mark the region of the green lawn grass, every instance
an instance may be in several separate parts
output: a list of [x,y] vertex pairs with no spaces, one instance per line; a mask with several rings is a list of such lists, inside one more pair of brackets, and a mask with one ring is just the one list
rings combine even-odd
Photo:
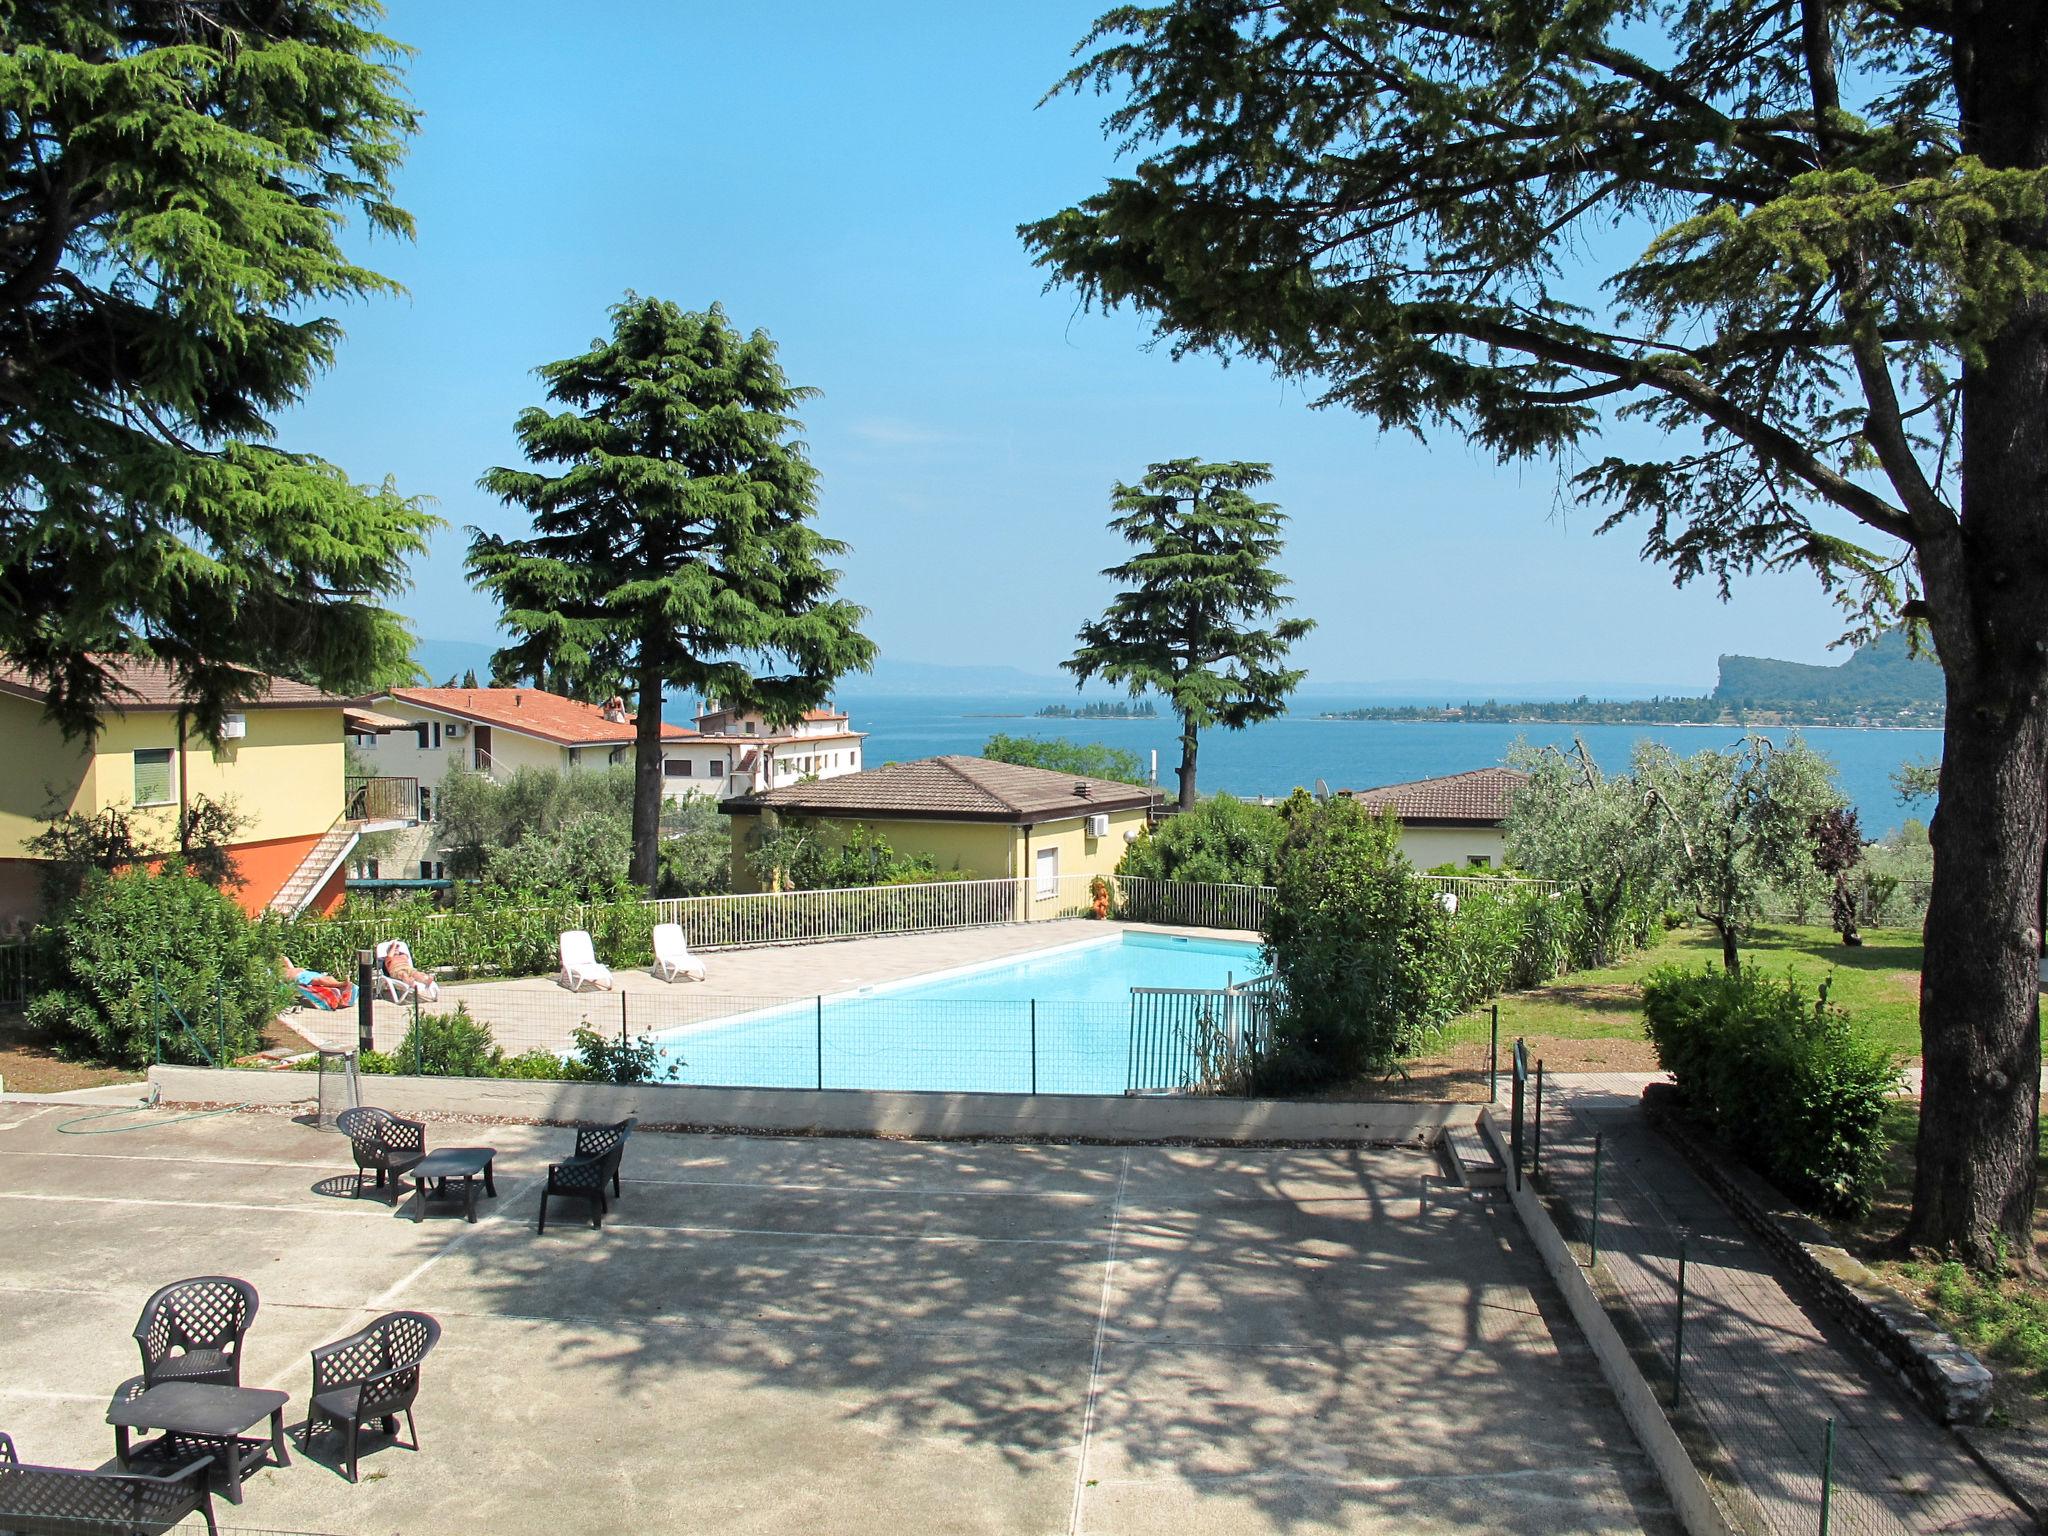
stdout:
[[[1783,926],[1761,930],[1741,951],[1744,965],[1768,976],[1794,975],[1810,989],[1831,978],[1830,999],[1881,1042],[1903,1056],[1917,1057],[1919,1050],[1918,1012],[1921,941],[1917,930],[1866,930],[1861,948],[1846,947],[1832,928]],[[1502,1039],[1520,1036],[1574,1039],[1641,1037],[1640,985],[1649,972],[1665,964],[1694,968],[1721,963],[1718,941],[1709,929],[1679,929],[1663,934],[1655,945],[1609,968],[1572,973],[1530,990],[1500,998]]]
[[[1880,1246],[1903,1227],[1910,1210],[1920,1111],[1917,1099],[1899,1099],[1886,1106],[1884,1128],[1888,1143],[1885,1174],[1869,1215],[1862,1221],[1829,1223],[1872,1267],[1917,1301],[1964,1346],[1976,1352],[1998,1377],[1994,1398],[1997,1415],[2011,1421],[2032,1422],[2048,1411],[2048,1281],[2023,1275],[1989,1276],[1931,1256],[1894,1259]],[[2048,1193],[2048,1136],[2037,1131],[2037,1171],[2043,1193]],[[2048,1246],[2036,1241],[2036,1265],[2048,1258]]]

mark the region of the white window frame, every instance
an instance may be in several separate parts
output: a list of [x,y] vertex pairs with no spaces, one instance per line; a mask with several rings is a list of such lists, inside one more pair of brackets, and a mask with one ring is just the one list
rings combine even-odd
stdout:
[[1056,899],[1059,893],[1060,869],[1059,849],[1057,845],[1037,847],[1033,853],[1034,899],[1041,900]]

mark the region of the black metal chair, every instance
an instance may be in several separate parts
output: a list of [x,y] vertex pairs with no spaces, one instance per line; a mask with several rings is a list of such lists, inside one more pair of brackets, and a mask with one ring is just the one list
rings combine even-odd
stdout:
[[0,1432],[0,1530],[27,1536],[157,1536],[196,1510],[202,1514],[208,1533],[218,1533],[206,1477],[215,1459],[206,1455],[165,1474],[112,1473],[20,1463],[10,1437]]
[[550,1165],[540,1205],[538,1231],[545,1232],[549,1198],[561,1197],[584,1201],[591,1206],[591,1226],[601,1229],[603,1215],[608,1213],[607,1185],[613,1196],[621,1195],[620,1166],[625,1145],[638,1119],[630,1117],[615,1125],[578,1130],[574,1154],[564,1162]]
[[344,1110],[337,1119],[337,1128],[349,1138],[357,1170],[353,1198],[361,1195],[364,1172],[375,1171],[375,1188],[384,1188],[389,1177],[392,1205],[397,1206],[402,1175],[417,1165],[426,1156],[424,1124],[369,1105]]
[[397,1437],[397,1417],[403,1413],[414,1452],[421,1448],[411,1409],[420,1388],[421,1363],[440,1338],[441,1328],[434,1318],[421,1312],[401,1311],[384,1315],[359,1332],[312,1350],[313,1386],[308,1418],[302,1433],[302,1443],[308,1443],[321,1424],[343,1433],[347,1477],[356,1482],[359,1435],[362,1425],[381,1419],[386,1433]]
[[242,1343],[258,1311],[257,1291],[247,1281],[225,1276],[201,1276],[164,1285],[148,1299],[133,1332],[142,1357],[143,1375],[130,1384],[136,1393],[163,1382],[181,1381],[239,1387]]

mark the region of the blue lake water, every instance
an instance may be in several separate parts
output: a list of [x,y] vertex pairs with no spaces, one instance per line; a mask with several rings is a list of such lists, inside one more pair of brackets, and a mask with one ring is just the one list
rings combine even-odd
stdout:
[[1123,1093],[1128,1083],[1131,995],[1133,987],[1216,988],[1247,980],[1262,969],[1254,944],[1125,932],[1038,956],[1012,959],[928,980],[914,980],[770,1009],[736,1020],[658,1036],[668,1062],[680,1062],[679,1081],[694,1084],[984,1092]]
[[[1498,764],[1518,741],[1566,748],[1579,735],[1605,770],[1624,770],[1637,739],[1660,740],[1682,753],[1732,745],[1743,733],[1732,727],[1506,725],[1444,722],[1333,721],[1314,718],[1318,709],[1347,707],[1344,700],[1317,700],[1304,704],[1302,712],[1238,732],[1210,730],[1202,738],[1198,780],[1203,791],[1280,796],[1300,787],[1363,788]],[[1161,783],[1171,790],[1178,752],[1172,720],[1042,720],[1028,714],[1042,703],[1067,702],[1051,691],[1043,701],[981,696],[956,697],[864,695],[850,686],[838,695],[857,729],[870,732],[866,758],[872,765],[945,753],[976,753],[993,733],[1097,741],[1145,754],[1157,750]],[[1909,816],[1925,820],[1932,802],[1898,803],[1889,778],[1903,763],[1940,756],[1939,731],[1836,728],[1761,731],[1778,743],[1798,734],[1833,761],[1844,796],[1859,809],[1867,836],[1886,835]],[[672,717],[687,721],[687,712],[672,706]]]

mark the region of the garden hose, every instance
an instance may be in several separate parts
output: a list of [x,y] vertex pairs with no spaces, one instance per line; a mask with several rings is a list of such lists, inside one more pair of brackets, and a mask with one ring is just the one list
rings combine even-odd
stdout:
[[249,1106],[248,1102],[229,1106],[185,1113],[161,1120],[143,1121],[86,1128],[95,1122],[111,1118],[136,1116],[156,1108],[161,1096],[161,1088],[153,1084],[149,1096],[132,1105],[115,1106],[60,1123],[55,1128],[58,1133],[79,1135],[117,1133],[234,1113]]

